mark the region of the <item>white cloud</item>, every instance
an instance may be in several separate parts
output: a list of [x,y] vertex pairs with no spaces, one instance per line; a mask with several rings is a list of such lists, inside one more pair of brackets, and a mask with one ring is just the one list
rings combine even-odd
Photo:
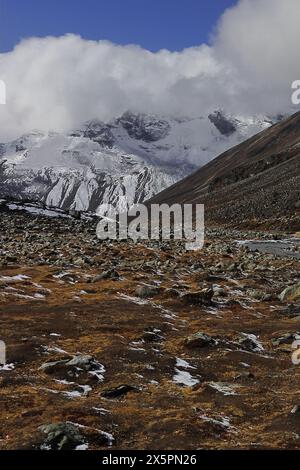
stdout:
[[217,28],[211,46],[202,45],[178,52],[162,51],[152,53],[137,46],[119,46],[106,41],[88,41],[74,35],[59,37],[34,38],[23,41],[11,52],[0,55],[0,78],[6,82],[7,92],[7,105],[0,108],[0,139],[4,140],[32,129],[66,129],[77,126],[86,120],[95,117],[106,120],[121,114],[128,109],[162,114],[201,115],[217,107],[224,107],[227,111],[249,113],[270,113],[285,112],[290,109],[291,82],[300,78],[300,63],[298,59],[300,0],[240,0],[237,6],[225,12]]

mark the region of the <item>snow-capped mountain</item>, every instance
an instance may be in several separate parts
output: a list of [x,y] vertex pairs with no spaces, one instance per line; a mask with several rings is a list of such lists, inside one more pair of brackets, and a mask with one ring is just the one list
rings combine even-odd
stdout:
[[113,204],[120,209],[150,198],[154,195],[206,163],[219,154],[272,124],[270,120],[263,118],[245,118],[229,116],[219,110],[206,117],[190,118],[161,117],[128,112],[106,124],[96,119],[86,123],[81,128],[65,134],[53,133],[31,132],[9,143],[0,144],[0,197],[37,201],[66,210],[70,209],[96,212],[100,204]]

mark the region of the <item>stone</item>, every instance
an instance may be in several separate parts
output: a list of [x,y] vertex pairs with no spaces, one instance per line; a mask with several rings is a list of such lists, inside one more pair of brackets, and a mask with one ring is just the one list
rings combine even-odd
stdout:
[[214,295],[217,297],[226,297],[228,295],[226,290],[218,286],[217,288],[217,286],[213,288]]
[[141,298],[154,297],[160,294],[162,289],[156,286],[150,286],[146,285],[144,286],[140,286],[136,288],[135,294],[136,296]]
[[137,388],[129,385],[121,385],[117,387],[109,390],[106,390],[100,394],[104,398],[118,398],[122,396],[126,395],[130,392],[137,392],[138,390]]
[[212,303],[212,298],[214,294],[213,290],[210,288],[206,289],[204,289],[200,291],[187,293],[182,296],[182,300],[186,303],[190,305],[201,305],[210,306]]
[[82,267],[83,266],[86,264],[86,260],[83,258],[78,258],[74,260],[74,265]]
[[294,340],[299,339],[300,339],[300,334],[298,333],[288,333],[282,336],[271,340],[273,346],[278,346],[282,344],[289,344],[293,342]]
[[69,211],[69,215],[75,219],[78,220],[82,219],[81,218],[81,212],[73,209],[70,209]]
[[201,348],[208,347],[212,346],[216,344],[216,341],[210,336],[202,332],[198,332],[186,338],[184,343],[186,347],[193,348]]
[[238,341],[238,345],[243,349],[249,351],[256,352],[260,352],[264,350],[264,348],[263,347],[254,334],[250,334],[242,333],[241,336]]
[[75,357],[66,363],[67,368],[68,367],[74,367],[86,370],[88,371],[97,368],[98,363],[95,360],[92,356],[86,355],[76,355]]
[[300,412],[300,405],[295,405],[291,411],[291,414],[297,414],[297,416]]
[[252,379],[256,378],[255,377],[253,373],[249,371],[244,371],[242,372],[235,377],[235,380]]
[[263,301],[268,301],[272,300],[272,295],[270,294],[268,294],[260,290],[256,289],[250,289],[252,290],[248,290],[247,293],[250,297],[256,300]]
[[160,342],[164,340],[164,337],[156,332],[154,331],[145,331],[142,337],[142,339],[146,342],[150,342],[148,343],[155,342]]
[[280,314],[291,318],[299,317],[300,315],[300,305],[290,304],[280,310]]
[[39,369],[47,374],[51,375],[51,374],[56,372],[60,372],[65,369],[66,363],[67,365],[68,360],[63,360],[61,361],[47,362],[43,364],[42,365]]
[[77,446],[82,445],[86,443],[85,437],[81,434],[76,426],[71,423],[66,422],[62,423],[58,423],[45,425],[39,427],[39,431],[40,431],[46,434],[46,438],[44,442],[41,446],[41,450],[47,450],[45,449],[56,450],[75,450]]
[[300,299],[300,283],[297,284],[292,286],[290,286],[283,290],[279,296],[279,299],[282,301],[294,301],[298,299]]
[[103,366],[96,361],[92,356],[86,355],[82,355],[78,354],[71,359],[62,360],[53,362],[46,362],[38,369],[49,375],[55,374],[59,374],[63,373],[72,376],[80,370],[87,371],[91,371],[103,369]]
[[167,288],[165,292],[168,297],[173,298],[179,298],[180,296],[181,295],[179,290],[174,288]]
[[104,271],[103,273],[99,275],[94,277],[92,280],[93,283],[98,282],[102,280],[106,280],[111,279],[116,280],[120,277],[118,273],[115,269],[111,269],[111,270]]

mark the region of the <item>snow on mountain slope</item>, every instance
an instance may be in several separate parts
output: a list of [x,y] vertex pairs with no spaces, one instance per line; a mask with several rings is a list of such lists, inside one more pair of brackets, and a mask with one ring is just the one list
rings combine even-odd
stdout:
[[96,212],[100,204],[108,203],[122,209],[135,203],[148,199],[209,161],[220,153],[269,126],[271,122],[263,118],[246,118],[227,116],[218,110],[207,117],[192,118],[174,118],[153,116],[128,112],[119,118],[107,123],[95,120],[86,123],[79,129],[64,135],[52,132],[46,134],[36,131],[23,136],[12,142],[0,144],[0,196],[37,201],[66,210],[71,209]]

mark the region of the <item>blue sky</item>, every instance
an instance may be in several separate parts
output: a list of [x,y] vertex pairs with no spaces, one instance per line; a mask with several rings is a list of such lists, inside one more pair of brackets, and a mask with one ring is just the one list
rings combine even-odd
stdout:
[[0,15],[1,19],[0,42],[0,52],[11,50],[22,38],[51,35],[58,36],[68,33],[76,33],[87,39],[106,39],[119,44],[137,44],[147,49],[154,51],[164,48],[174,51],[209,41],[210,35],[220,16],[225,9],[237,3],[237,0],[0,0]]

